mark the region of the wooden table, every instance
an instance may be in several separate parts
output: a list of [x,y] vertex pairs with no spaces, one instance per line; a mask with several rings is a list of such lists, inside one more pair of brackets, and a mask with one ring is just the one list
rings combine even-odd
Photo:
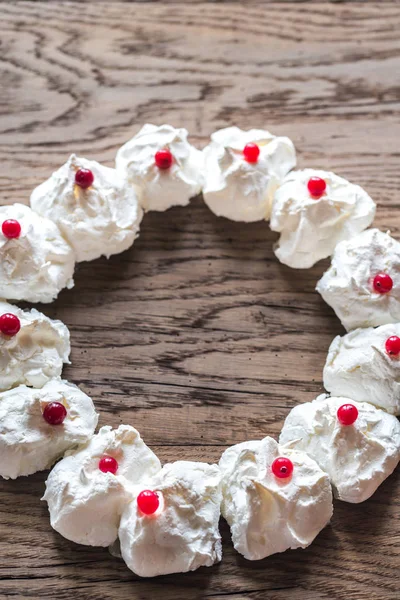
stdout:
[[[146,122],[169,123],[188,128],[195,144],[203,147],[213,130],[233,124],[243,128],[264,127],[295,140],[301,166],[327,167],[364,186],[379,204],[376,225],[400,236],[399,168],[400,164],[400,5],[393,3],[281,3],[114,3],[10,2],[0,4],[0,172],[1,202],[28,201],[30,191],[74,152],[112,166],[117,148]],[[322,391],[321,374],[329,344],[342,326],[313,289],[328,262],[304,272],[287,269],[275,260],[272,249],[276,237],[266,223],[240,224],[216,218],[198,198],[187,208],[146,215],[139,240],[123,255],[78,265],[74,290],[63,292],[56,303],[42,308],[48,316],[60,318],[71,328],[73,361],[63,374],[93,396],[103,424],[131,423],[165,462],[180,459],[216,461],[225,447],[244,440],[278,434],[287,413],[296,403],[311,400]],[[399,599],[400,483],[398,472],[383,484],[373,498],[358,507],[336,501],[333,521],[307,550],[292,551],[257,562],[247,562],[231,549],[227,524],[222,524],[224,559],[220,565],[188,574],[141,581],[105,549],[88,548],[70,543],[51,530],[46,505],[40,502],[46,473],[0,484],[0,598],[32,598],[58,600],[179,600],[207,598],[219,600]]]

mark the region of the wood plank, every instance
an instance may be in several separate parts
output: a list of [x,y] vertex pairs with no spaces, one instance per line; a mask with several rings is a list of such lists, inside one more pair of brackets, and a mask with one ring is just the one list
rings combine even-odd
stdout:
[[[74,151],[112,166],[116,149],[146,121],[186,126],[198,147],[203,147],[214,129],[234,124],[243,128],[262,127],[292,137],[298,150],[299,165],[329,168],[364,186],[379,204],[376,225],[400,236],[399,168],[400,110],[400,5],[396,3],[145,2],[1,2],[0,7],[0,203],[28,202],[30,191]],[[272,252],[276,236],[265,223],[237,224],[212,216],[199,196],[188,208],[147,215],[135,246],[121,255],[78,266],[75,289],[62,293],[56,303],[42,308],[49,316],[60,318],[70,326],[73,346],[72,361],[64,375],[92,395],[101,414],[101,424],[133,423],[164,462],[179,459],[216,461],[228,445],[264,435],[277,436],[287,412],[298,402],[310,400],[322,391],[321,374],[330,340],[343,330],[334,315],[313,290],[328,261],[302,273],[279,265]],[[272,600],[354,600],[399,598],[400,480],[397,472],[366,502],[358,507],[336,502],[333,522],[307,550],[288,552],[251,564],[232,550],[227,525],[222,522],[224,554],[223,564],[189,574],[140,581],[106,550],[82,547],[68,542],[50,529],[46,505],[40,502],[45,474],[0,483],[0,598],[100,599],[177,600],[189,598]]]

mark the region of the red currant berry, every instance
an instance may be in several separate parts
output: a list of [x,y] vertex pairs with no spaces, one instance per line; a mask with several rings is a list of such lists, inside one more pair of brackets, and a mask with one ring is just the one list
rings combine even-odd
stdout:
[[256,163],[258,160],[260,152],[260,149],[258,145],[254,143],[250,143],[246,144],[243,150],[243,155],[245,160],[250,163]]
[[94,180],[94,176],[91,170],[83,168],[81,168],[76,172],[75,177],[75,181],[76,185],[77,185],[83,189],[87,189],[88,188],[93,184]]
[[326,181],[323,179],[319,177],[314,176],[309,179],[307,186],[309,192],[312,197],[317,199],[321,197],[325,192],[327,186],[326,185]]
[[149,490],[145,490],[140,492],[137,498],[138,507],[141,512],[146,515],[151,515],[155,513],[159,507],[160,501],[157,493],[153,491]]
[[171,166],[173,161],[173,157],[171,153],[168,149],[164,149],[157,151],[155,155],[155,163],[158,168],[164,170],[169,169]]
[[354,405],[350,404],[345,404],[340,406],[337,412],[337,417],[339,421],[342,425],[348,426],[354,424],[358,417],[358,409]]
[[376,292],[381,294],[385,294],[391,291],[393,287],[393,281],[389,274],[383,273],[379,273],[374,277],[373,282],[373,287]]
[[64,405],[58,402],[49,402],[46,406],[43,411],[43,417],[48,424],[53,425],[61,425],[64,421],[67,415],[67,411]]
[[9,220],[5,220],[2,224],[2,232],[5,237],[9,239],[17,238],[20,236],[21,232],[21,227],[20,223],[16,220],[12,219],[7,219]]
[[19,332],[21,325],[19,318],[15,315],[10,313],[6,313],[0,316],[0,332],[5,335],[10,336],[14,336]]
[[391,356],[398,356],[400,353],[400,338],[397,336],[392,336],[386,340],[385,347],[387,353]]
[[271,464],[271,469],[275,477],[284,479],[290,477],[293,472],[293,464],[290,459],[283,457],[279,457],[273,461],[272,466]]
[[100,470],[104,473],[105,473],[109,472],[115,475],[117,473],[118,467],[118,463],[116,459],[110,456],[106,455],[101,458],[98,465]]

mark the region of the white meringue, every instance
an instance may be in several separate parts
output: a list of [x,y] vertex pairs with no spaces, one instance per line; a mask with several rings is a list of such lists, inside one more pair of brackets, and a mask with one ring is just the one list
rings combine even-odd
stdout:
[[0,224],[9,219],[17,220],[21,226],[21,233],[18,238],[8,239],[0,232],[0,298],[48,303],[53,301],[62,288],[73,288],[73,275],[75,264],[75,258],[73,250],[64,239],[55,223],[38,215],[28,206],[17,203],[0,207]]
[[[130,426],[120,425],[115,431],[109,426],[105,426],[85,445],[66,455],[51,471],[46,482],[46,489],[43,499],[47,501],[52,527],[66,538],[80,544],[96,546],[108,546],[116,540],[121,515],[125,506],[132,498],[128,488],[128,483],[140,483],[149,479],[161,469],[160,462],[154,453],[146,446],[137,430]],[[104,455],[114,457],[118,463],[118,470],[115,476],[110,472],[105,473],[99,470],[99,461]]]
[[[281,446],[269,436],[260,441],[250,441],[238,444],[227,449],[220,459],[219,466],[222,473],[222,486],[223,498],[221,511],[231,528],[232,539],[235,549],[249,560],[257,560],[288,549],[306,548],[329,522],[333,512],[331,488],[328,477],[311,458],[304,453]],[[294,468],[291,477],[287,479],[278,479],[271,470],[272,464],[277,457],[285,457],[291,460]]]
[[[34,189],[30,201],[32,209],[41,215],[54,221],[75,251],[77,261],[91,261],[103,255],[107,257],[122,252],[131,246],[138,235],[143,212],[138,203],[136,195],[132,187],[112,169],[90,160],[72,154],[66,163],[53,173],[50,178]],[[87,189],[83,189],[75,183],[75,174],[80,169],[89,169],[94,177],[94,183]]]
[[[119,532],[122,558],[133,572],[142,577],[150,577],[165,574],[191,571],[203,566],[210,566],[221,560],[222,553],[220,536],[218,528],[220,513],[221,494],[220,473],[217,466],[196,462],[180,461],[167,465],[148,483],[149,487],[161,496],[160,507],[154,515],[148,516],[142,514],[138,508],[136,498],[127,506],[122,516]],[[136,496],[142,489],[136,488]]]
[[[309,169],[291,172],[277,190],[273,199],[270,224],[271,230],[282,233],[275,248],[275,255],[282,263],[294,268],[310,268],[318,261],[331,255],[339,242],[353,237],[371,224],[375,215],[376,205],[366,192],[359,186],[351,183],[331,172]],[[313,198],[308,191],[307,183],[312,176],[324,179],[327,187],[322,197],[318,199]]]
[[[218,131],[211,135],[211,142],[204,150],[204,163],[205,181],[203,193],[204,201],[214,214],[236,221],[251,222],[268,219],[270,215],[271,203],[274,192],[285,176],[296,164],[296,155],[294,145],[288,137],[277,137],[267,131],[255,129],[244,131],[236,127],[229,127]],[[248,163],[243,156],[243,150],[247,143],[255,143],[259,146],[260,152],[259,157],[256,163]]]
[[[188,133],[186,129],[177,129],[168,125],[158,126],[146,123],[136,135],[119,149],[116,158],[116,166],[118,173],[132,184],[145,211],[164,211],[173,206],[186,206],[192,197],[200,193],[202,186],[202,153],[190,144],[187,140]],[[155,156],[156,152],[163,149],[169,149],[173,157],[172,166],[168,169],[159,169],[155,163]]]
[[[6,479],[29,475],[48,468],[69,448],[85,442],[90,439],[97,425],[98,417],[91,399],[76,386],[60,379],[51,379],[40,389],[27,388],[25,384],[8,391],[0,393],[0,475]],[[67,410],[67,415],[62,425],[51,425],[46,422],[42,414],[45,407],[49,402],[58,402],[64,405]]]
[[[336,248],[332,258],[332,264],[317,284],[316,289],[321,295],[327,304],[331,306],[347,330],[363,327],[377,326],[400,321],[400,243],[393,239],[388,233],[384,233],[376,229],[370,229],[347,241],[341,242]],[[377,293],[373,287],[373,280],[376,275],[381,273],[390,274],[393,281],[393,287],[390,293],[384,294]]]
[[330,347],[323,374],[324,387],[334,396],[344,396],[360,402],[365,401],[396,415],[400,415],[400,361],[398,357],[389,355],[385,348],[386,341],[393,336],[400,337],[400,323],[381,326],[377,328],[357,329],[341,337],[337,336],[333,341]]
[[63,363],[69,363],[70,345],[70,337],[68,328],[59,320],[51,320],[43,314],[34,309],[24,310],[0,300],[0,315],[11,313],[18,317],[21,327],[18,333],[11,337],[0,334],[0,390],[5,390],[17,385],[23,384],[39,388],[52,378],[60,376],[63,368]]
[[[322,395],[312,402],[299,405],[292,409],[286,419],[280,435],[280,443],[287,444],[296,449],[306,451],[329,476],[337,498],[352,503],[359,503],[369,498],[383,481],[392,473],[400,459],[400,423],[395,417],[365,402],[356,402],[345,397],[329,397]],[[354,425],[341,425],[337,417],[339,407],[348,403],[353,404],[358,410],[358,417]]]

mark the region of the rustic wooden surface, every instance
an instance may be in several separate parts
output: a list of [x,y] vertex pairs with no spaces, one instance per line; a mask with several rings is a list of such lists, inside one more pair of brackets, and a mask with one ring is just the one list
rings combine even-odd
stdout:
[[[66,159],[71,151],[112,165],[117,148],[146,121],[187,126],[195,143],[203,147],[212,131],[223,126],[264,127],[291,137],[298,148],[299,165],[330,168],[364,186],[379,203],[376,224],[400,236],[399,168],[400,162],[400,5],[395,3],[288,4],[218,3],[82,3],[0,3],[0,202],[28,201],[30,191]],[[321,373],[329,343],[342,327],[313,289],[327,262],[303,273],[283,267],[273,258],[272,245],[276,237],[265,224],[236,224],[213,216],[198,198],[188,208],[147,215],[136,245],[120,256],[79,265],[74,290],[63,292],[56,303],[44,308],[47,315],[64,320],[72,331],[72,364],[64,374],[92,395],[101,414],[101,424],[133,423],[163,460],[185,459],[215,461],[227,445],[269,434],[277,436],[286,414],[296,403],[313,399],[322,390]],[[170,600],[231,597],[236,600],[387,599],[399,598],[400,480],[397,472],[368,502],[358,506],[336,503],[333,522],[307,550],[287,552],[259,562],[247,562],[232,550],[227,526],[223,523],[224,557],[221,565],[187,574],[141,581],[106,550],[73,545],[51,530],[45,504],[40,502],[45,474],[0,483],[0,598]]]

